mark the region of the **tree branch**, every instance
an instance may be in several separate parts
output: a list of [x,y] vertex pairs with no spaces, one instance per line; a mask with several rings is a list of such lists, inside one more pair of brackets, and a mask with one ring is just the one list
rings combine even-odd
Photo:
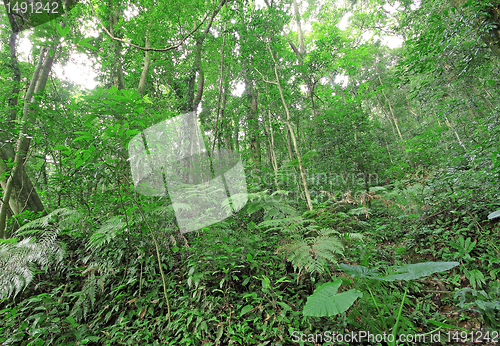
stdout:
[[[123,43],[138,49],[145,51],[155,51],[160,52],[169,51],[175,49],[179,47],[201,27],[208,17],[208,13],[205,17],[195,29],[188,33],[179,43],[166,48],[153,48],[143,47],[132,43],[123,39],[113,36],[111,33],[104,25],[97,16],[95,13],[91,2],[91,10],[97,20],[109,37],[114,40],[119,41]],[[212,14],[208,28],[209,29],[215,17],[218,13],[224,4],[225,4],[226,0],[222,0],[218,7]]]

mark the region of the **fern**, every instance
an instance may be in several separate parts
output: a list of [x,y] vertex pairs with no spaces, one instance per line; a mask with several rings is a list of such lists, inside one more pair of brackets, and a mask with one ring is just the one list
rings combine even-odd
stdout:
[[[74,224],[79,217],[79,213],[73,210],[63,208],[56,210],[44,217],[34,220],[20,228],[14,235],[17,238],[0,241],[0,299],[7,298],[13,294],[15,296],[26,287],[28,286],[33,279],[33,265],[45,266],[52,262],[60,262],[63,257],[64,251],[56,239],[61,230]],[[17,237],[30,235],[18,242]]]
[[270,195],[269,195],[267,191],[263,191],[261,192],[248,194],[248,198],[249,202],[246,204],[245,209],[250,215],[258,210],[262,209],[264,212],[264,219],[276,219],[289,217],[294,216],[299,216],[296,210],[288,204],[283,200],[282,196],[288,193],[285,191],[277,191]]
[[79,322],[86,319],[89,311],[94,307],[98,297],[98,295],[103,293],[106,281],[116,272],[111,259],[104,262],[91,262],[82,273],[82,275],[88,275],[83,286],[81,291],[77,293],[78,299],[71,310],[70,315],[72,316]]
[[118,236],[122,234],[122,230],[124,229],[125,225],[123,221],[121,216],[115,216],[105,221],[105,222],[99,229],[95,231],[88,242],[86,246],[87,250],[93,252],[99,249],[108,244]]
[[[238,193],[232,195],[224,200],[221,205],[224,210],[227,214],[227,215],[231,215],[232,214],[232,210],[234,207],[234,210],[239,210],[246,204],[248,199],[248,195],[245,193]],[[231,208],[231,203],[232,205],[233,208]]]
[[81,213],[75,210],[65,208],[61,208],[53,211],[47,215],[43,217],[34,220],[24,225],[16,232],[15,236],[23,236],[36,234],[38,235],[45,232],[46,230],[51,229],[59,228],[61,230],[66,230],[71,228],[75,226],[77,222],[81,219]]
[[323,273],[325,266],[329,263],[337,263],[337,257],[344,254],[344,247],[338,236],[338,232],[331,229],[324,229],[320,231],[318,236],[314,237],[307,237],[299,240],[295,240],[288,244],[279,247],[276,252],[279,253],[285,253],[287,260],[291,262],[295,270],[299,269],[299,274],[303,269],[311,273]]
[[80,322],[80,321],[85,319],[89,312],[95,304],[99,288],[99,277],[94,275],[90,275],[87,279],[81,291],[77,293],[78,299],[71,310],[70,315],[74,317],[76,321]]
[[299,216],[294,217],[278,218],[276,219],[266,220],[260,223],[259,223],[258,227],[262,229],[265,228],[267,231],[280,230],[293,234],[300,233],[305,233],[316,230],[317,226],[312,225],[313,220],[305,220]]

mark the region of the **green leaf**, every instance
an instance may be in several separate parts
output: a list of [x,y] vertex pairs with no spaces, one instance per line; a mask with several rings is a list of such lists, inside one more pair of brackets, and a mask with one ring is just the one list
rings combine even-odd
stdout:
[[277,304],[281,306],[284,310],[290,311],[292,310],[290,306],[287,304],[283,302],[277,302]]
[[427,320],[427,322],[428,322],[435,325],[439,327],[450,329],[459,329],[465,331],[467,330],[457,326],[455,326],[445,323],[431,320]]
[[240,317],[247,313],[253,309],[253,306],[249,305],[244,306],[241,310]]
[[66,151],[68,150],[68,148],[62,145],[58,144],[54,146],[54,148],[55,150]]
[[95,51],[99,50],[97,48],[88,43],[88,41],[92,39],[92,38],[81,39],[77,44],[77,46],[86,47],[84,48],[90,49]]
[[352,289],[348,291],[337,294],[338,289],[342,283],[342,279],[336,279],[335,281],[326,283],[317,288],[312,295],[308,297],[307,302],[303,310],[303,314],[307,316],[313,316],[317,317],[328,316],[333,316],[343,312],[350,308],[356,299],[362,297],[362,293],[356,289]]
[[485,279],[483,275],[479,270],[475,269],[474,269],[467,272],[466,271],[466,276],[470,283],[470,284],[474,290],[475,288],[479,286],[480,287],[484,284],[486,284]]
[[412,280],[417,279],[434,274],[434,273],[446,271],[454,267],[459,265],[459,262],[423,262],[425,263],[408,264],[404,266],[398,268],[395,273],[393,273],[381,279],[385,281],[406,280]]
[[223,334],[224,328],[222,324],[219,324],[217,330],[217,336],[215,342],[219,341]]
[[67,316],[66,318],[69,323],[70,323],[72,327],[76,329],[77,325],[73,317],[71,316]]
[[489,220],[500,217],[500,210],[498,210],[488,215],[488,218]]
[[66,36],[69,32],[71,27],[67,26],[63,28],[59,25],[61,24],[56,23],[56,27],[57,31],[61,38]]
[[380,274],[376,271],[360,265],[354,265],[340,264],[338,268],[348,275],[354,277],[370,278],[375,279],[381,279],[377,276]]

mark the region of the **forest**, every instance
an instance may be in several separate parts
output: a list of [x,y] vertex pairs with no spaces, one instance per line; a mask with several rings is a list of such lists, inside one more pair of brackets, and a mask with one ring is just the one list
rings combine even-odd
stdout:
[[500,341],[500,1],[492,0],[2,0],[0,20],[0,345],[208,345],[497,345]]

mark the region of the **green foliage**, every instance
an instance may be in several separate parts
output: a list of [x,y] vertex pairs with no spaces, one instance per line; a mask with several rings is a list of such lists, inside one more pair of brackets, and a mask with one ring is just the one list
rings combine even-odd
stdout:
[[288,244],[280,246],[276,251],[279,253],[284,252],[287,259],[292,263],[294,270],[299,269],[299,274],[304,268],[307,272],[314,273],[323,273],[327,264],[332,263],[336,263],[339,256],[343,255],[344,249],[342,242],[338,237],[339,233],[331,229],[324,229],[319,231],[317,237],[307,237],[297,240],[293,240]]
[[333,316],[344,312],[351,307],[351,306],[357,298],[362,297],[362,293],[360,291],[353,289],[339,293],[336,292],[342,283],[342,279],[337,279],[332,282],[325,283],[316,289],[312,295],[308,297],[307,302],[303,310],[303,314],[309,316]]
[[[442,328],[475,330],[476,326],[499,329],[500,230],[498,220],[498,183],[500,176],[500,67],[485,34],[494,33],[496,4],[486,1],[468,1],[459,11],[447,0],[409,3],[309,1],[298,5],[298,14],[288,1],[155,1],[125,2],[113,0],[92,7],[77,6],[58,24],[38,28],[26,37],[34,46],[28,57],[19,50],[11,51],[8,15],[0,18],[0,159],[0,202],[8,214],[7,229],[13,238],[0,240],[0,345],[281,345],[313,343],[293,340],[292,332],[357,331],[392,334],[429,334]],[[170,196],[147,196],[136,193],[131,175],[127,142],[150,126],[190,111],[196,111],[207,153],[216,148],[240,152],[249,190],[221,203],[228,218],[186,234],[179,233]],[[46,67],[50,55],[60,67],[74,61],[74,52],[87,57],[97,74],[98,87],[90,90],[49,70],[46,87],[41,74],[34,99],[25,98],[39,57]],[[30,139],[22,174],[9,201],[4,201],[5,190],[19,151],[18,138]],[[90,23],[98,18],[120,42],[103,32],[89,36]],[[200,200],[221,192],[206,183],[206,191],[187,189]],[[400,47],[389,48],[390,36],[404,39]],[[193,206],[180,202],[175,209],[188,213]],[[233,214],[230,205],[242,205],[249,197],[245,207]],[[336,267],[344,272],[341,279],[330,276]],[[40,218],[38,209],[55,210]],[[208,209],[199,222],[212,218]],[[40,54],[43,47],[50,48],[50,54]],[[306,202],[309,192],[313,210]],[[116,26],[109,22],[117,14]]]
[[8,298],[13,294],[15,296],[33,280],[34,264],[44,267],[59,263],[64,258],[64,249],[56,240],[62,229],[72,226],[79,217],[79,212],[63,208],[55,210],[48,215],[30,222],[19,229],[10,241],[0,241],[0,299]]
[[18,242],[2,242],[0,245],[0,263],[1,267],[0,278],[0,298],[6,298],[13,294],[16,295],[33,280],[33,264],[37,264],[41,266],[45,266],[61,260],[63,256],[62,251],[55,241],[59,232],[55,231],[45,231],[42,235],[35,239],[31,238],[26,238]]
[[472,289],[468,287],[460,289],[455,292],[455,299],[458,300],[458,306],[465,310],[469,309],[481,314],[485,323],[487,328],[498,331],[500,327],[500,287],[497,282],[491,282],[489,286],[488,292],[483,290],[479,291],[473,288]]
[[[389,282],[400,280],[408,281],[422,278],[438,272],[446,271],[458,265],[458,262],[426,262],[424,263],[410,264],[387,271],[391,274],[381,276],[376,270],[371,270],[363,266],[342,264],[338,267],[348,275],[354,277],[358,277],[365,281],[366,288],[370,294],[374,306],[378,312],[379,323],[382,324],[383,329],[377,332],[388,332],[386,321],[383,312],[388,310],[386,306],[379,307],[370,287],[368,280],[378,280]],[[341,278],[334,281],[320,286],[308,299],[303,311],[303,315],[322,316],[332,316],[343,312],[350,308],[354,303],[356,299],[363,296],[361,292],[355,289],[337,294],[338,289],[342,283]],[[393,312],[393,316],[396,316],[392,330],[392,340],[387,341],[389,345],[396,345],[400,321],[405,321],[402,312],[409,287],[409,282],[403,296],[398,310]]]
[[102,226],[97,230],[93,234],[86,245],[87,249],[92,252],[100,249],[104,246],[108,244],[112,241],[118,236],[122,234],[123,230],[126,226],[125,222],[123,221],[121,216],[115,216],[106,220]]

